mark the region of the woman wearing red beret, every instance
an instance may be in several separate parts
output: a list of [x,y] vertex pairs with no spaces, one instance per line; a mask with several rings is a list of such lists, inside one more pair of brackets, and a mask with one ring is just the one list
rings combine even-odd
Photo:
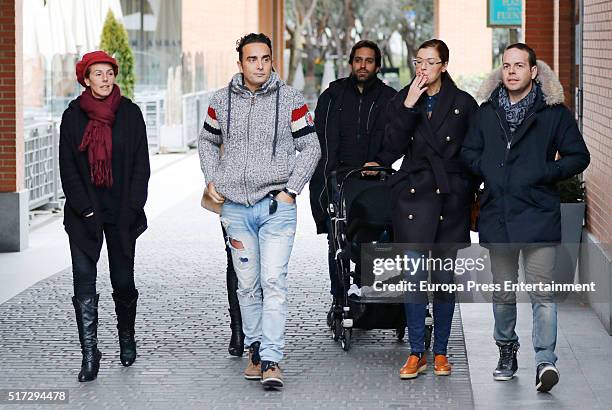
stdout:
[[96,265],[99,258],[104,236],[106,240],[120,346],[120,361],[125,366],[130,366],[136,358],[136,345],[134,337],[134,328],[138,295],[134,280],[134,258],[136,238],[148,227],[144,210],[150,173],[146,128],[141,111],[130,99],[123,97],[115,81],[119,69],[116,60],[101,50],[84,55],[76,67],[77,81],[86,88],[82,95],[72,101],[63,114],[60,130],[59,163],[61,179],[66,201],[64,211],[64,225],[69,237],[72,262],[74,295],[73,300],[82,353],[82,364],[78,378],[80,382],[95,380],[102,355],[97,346],[98,304],[99,295],[96,290]]

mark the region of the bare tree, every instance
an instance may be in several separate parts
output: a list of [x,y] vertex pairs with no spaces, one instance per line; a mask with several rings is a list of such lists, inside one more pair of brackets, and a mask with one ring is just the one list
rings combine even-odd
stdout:
[[315,64],[323,61],[330,57],[338,59],[338,77],[348,76],[349,68],[346,62],[351,48],[358,39],[368,39],[377,42],[384,55],[385,65],[393,67],[394,63],[391,57],[390,40],[395,32],[399,33],[407,50],[407,63],[412,73],[415,71],[411,64],[419,44],[432,36],[433,30],[433,0],[287,0],[285,4],[287,17],[286,30],[290,37],[287,44],[290,51],[288,81],[292,84],[296,68],[305,54],[306,80],[314,77]]
[[380,0],[382,1],[371,2],[370,6],[365,8],[361,17],[361,21],[363,26],[363,30],[360,36],[363,39],[368,39],[376,42],[381,50],[383,57],[383,66],[390,67],[394,67],[390,45],[391,36],[398,30],[397,15],[398,11],[393,8],[397,2],[392,0]]
[[317,5],[317,0],[288,0],[287,4],[291,13],[288,17],[286,25],[286,29],[290,36],[290,42],[289,71],[287,81],[289,84],[293,83],[295,72],[301,60],[304,42],[303,32],[305,28],[310,22],[311,17]]
[[406,0],[400,1],[403,12],[403,16],[397,20],[398,27],[398,31],[402,38],[407,50],[407,64],[413,76],[415,72],[411,60],[416,57],[418,46],[423,42],[433,37],[433,1]]
[[433,36],[433,0],[378,0],[370,3],[364,11],[362,18],[364,28],[362,36],[377,40],[387,59],[388,64],[392,67],[393,63],[390,57],[389,41],[394,32],[399,33],[407,50],[407,64],[413,74],[414,72],[411,61],[415,56],[418,45]]

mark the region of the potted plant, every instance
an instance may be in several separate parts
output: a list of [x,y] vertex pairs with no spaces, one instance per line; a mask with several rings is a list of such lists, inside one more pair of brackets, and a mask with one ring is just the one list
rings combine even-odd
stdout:
[[560,196],[561,208],[562,242],[575,243],[579,243],[580,241],[585,213],[585,193],[584,182],[576,175],[568,179],[562,181],[557,184]]

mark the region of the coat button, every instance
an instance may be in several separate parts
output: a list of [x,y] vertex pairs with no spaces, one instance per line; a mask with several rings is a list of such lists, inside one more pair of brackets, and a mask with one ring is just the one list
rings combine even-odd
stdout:
[[504,167],[504,162],[500,162],[499,167],[501,167],[499,168]]
[[446,139],[447,142],[450,142],[451,141],[451,137],[449,136],[447,136]]
[[454,112],[457,116],[460,112],[460,110],[456,108],[454,111]]
[[440,194],[440,189],[438,189],[440,188],[436,189],[435,193],[436,191],[436,194]]
[[408,217],[408,219],[412,220],[414,217],[412,214],[409,214]]
[[443,222],[444,218],[441,214],[439,218],[441,222],[442,220]]
[[410,191],[413,195],[416,191],[415,188],[411,188]]
[[414,141],[414,137],[412,136],[410,137],[411,141]]

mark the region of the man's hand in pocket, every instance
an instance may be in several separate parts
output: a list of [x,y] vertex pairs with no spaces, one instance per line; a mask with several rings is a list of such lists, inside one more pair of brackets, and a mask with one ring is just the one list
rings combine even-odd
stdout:
[[225,199],[222,195],[217,192],[213,182],[209,182],[207,186],[208,191],[211,197],[215,202],[220,203],[224,203]]
[[292,204],[295,202],[294,198],[290,195],[283,191],[282,191],[277,194],[276,199],[282,202]]

